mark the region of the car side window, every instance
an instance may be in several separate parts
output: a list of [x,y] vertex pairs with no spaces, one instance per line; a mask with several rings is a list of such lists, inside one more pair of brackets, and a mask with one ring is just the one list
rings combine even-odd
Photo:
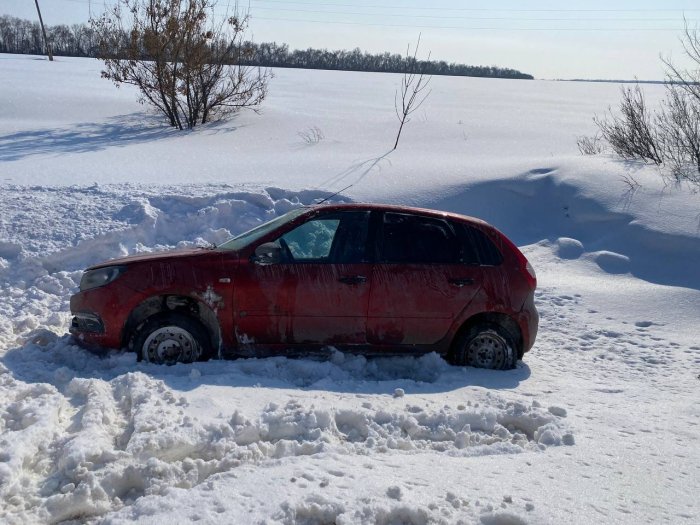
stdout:
[[446,221],[441,219],[400,213],[388,212],[384,214],[378,239],[379,257],[380,261],[391,263],[407,263],[452,264],[460,262],[460,243],[452,226]]
[[366,244],[367,240],[369,212],[357,211],[349,211],[330,214],[312,219],[281,236],[279,240],[288,262],[318,262],[341,263],[357,263],[366,261]]
[[299,226],[281,237],[289,251],[294,261],[313,259],[311,260],[327,259],[330,255],[332,244],[340,223],[340,219],[313,219]]

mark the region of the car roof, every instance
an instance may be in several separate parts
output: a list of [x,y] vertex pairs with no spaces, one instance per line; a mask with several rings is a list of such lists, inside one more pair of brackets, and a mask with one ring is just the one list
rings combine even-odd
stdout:
[[440,218],[450,218],[465,222],[469,222],[484,225],[488,225],[487,221],[474,217],[445,211],[409,206],[372,203],[323,203],[309,207],[313,210],[334,211],[362,210],[375,211],[388,211],[402,213],[410,213],[435,217]]

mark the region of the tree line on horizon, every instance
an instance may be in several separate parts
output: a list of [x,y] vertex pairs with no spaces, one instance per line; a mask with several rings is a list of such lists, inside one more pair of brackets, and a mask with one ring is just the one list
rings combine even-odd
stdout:
[[[357,48],[352,50],[304,49],[290,50],[289,45],[272,42],[257,43],[246,41],[244,45],[248,51],[242,61],[242,65],[267,67],[404,73],[411,65],[407,56],[386,52],[373,54]],[[87,24],[46,26],[47,39],[55,56],[87,57],[97,58],[99,54],[98,38],[93,28]],[[39,23],[6,15],[0,15],[0,53],[19,54],[44,54],[44,47]],[[533,79],[533,76],[514,69],[494,66],[476,66],[442,61],[424,60],[417,64],[425,75],[435,75],[520,79]]]

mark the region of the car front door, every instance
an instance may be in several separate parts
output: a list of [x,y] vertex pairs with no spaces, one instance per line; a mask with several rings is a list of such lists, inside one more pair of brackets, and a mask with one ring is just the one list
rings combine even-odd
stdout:
[[275,239],[273,243],[281,252],[279,262],[267,263],[254,260],[243,261],[234,289],[236,310],[236,336],[240,344],[324,344],[353,345],[366,343],[366,320],[371,282],[371,265],[366,258],[369,211],[341,211],[318,214]]
[[407,213],[385,212],[379,221],[376,237],[377,260],[372,272],[372,287],[369,305],[367,327],[369,343],[384,345],[423,345],[434,344],[444,337],[454,321],[470,303],[480,288],[481,270],[478,264],[471,264],[465,260],[460,235],[447,219],[424,216]]

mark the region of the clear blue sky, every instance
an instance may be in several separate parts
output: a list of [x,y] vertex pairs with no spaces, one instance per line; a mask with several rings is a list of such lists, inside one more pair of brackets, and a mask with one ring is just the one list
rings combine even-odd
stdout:
[[[254,40],[285,42],[292,48],[316,47],[333,49],[358,47],[371,52],[405,52],[406,45],[422,33],[422,52],[431,52],[433,58],[476,65],[495,65],[515,68],[542,78],[567,78],[662,79],[664,73],[658,55],[671,56],[682,64],[682,48],[678,40],[683,28],[683,15],[694,26],[700,21],[700,2],[696,0],[557,0],[518,1],[514,0],[472,1],[440,0],[429,1],[367,0],[250,0],[251,21],[250,32]],[[45,24],[86,22],[90,11],[97,15],[116,0],[39,0]],[[37,17],[33,0],[1,0],[0,13],[32,19]],[[231,1],[219,0],[219,10],[224,11]]]

